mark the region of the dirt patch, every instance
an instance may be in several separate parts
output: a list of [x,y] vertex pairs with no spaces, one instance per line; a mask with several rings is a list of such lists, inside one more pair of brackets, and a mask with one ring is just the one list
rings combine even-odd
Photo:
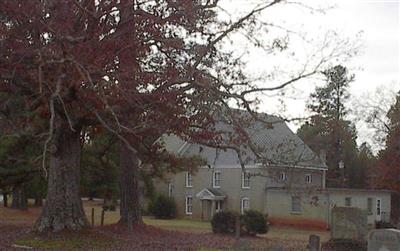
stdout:
[[0,207],[0,224],[5,225],[33,225],[36,220],[39,216],[41,211],[41,208],[37,207],[38,208],[30,208],[27,210],[20,210],[8,208]]
[[1,225],[0,223],[0,250],[12,250],[11,246],[18,240],[25,237],[30,234],[29,233],[30,228],[29,226],[19,225],[20,226],[12,225]]

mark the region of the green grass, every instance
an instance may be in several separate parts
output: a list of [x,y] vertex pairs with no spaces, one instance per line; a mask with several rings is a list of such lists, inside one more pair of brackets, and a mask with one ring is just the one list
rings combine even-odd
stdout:
[[181,219],[174,219],[166,220],[156,219],[148,217],[144,217],[144,221],[146,224],[165,229],[172,230],[190,232],[211,232],[211,226],[210,222],[206,222],[193,220]]
[[65,241],[66,240],[47,240],[35,239],[31,238],[33,239],[27,239],[16,241],[16,244],[19,245],[35,248],[39,249],[60,250],[58,249],[74,250],[83,248],[83,242],[79,239],[73,239]]
[[66,238],[54,239],[35,237],[28,237],[25,239],[19,240],[14,243],[17,245],[31,247],[35,249],[54,250],[87,250],[89,247],[94,250],[104,250],[111,247],[115,244],[115,241],[109,238],[103,238],[95,237],[87,235],[81,236],[70,236]]

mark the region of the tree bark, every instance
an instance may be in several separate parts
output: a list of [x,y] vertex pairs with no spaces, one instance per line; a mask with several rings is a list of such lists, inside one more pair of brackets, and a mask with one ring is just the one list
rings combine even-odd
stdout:
[[3,205],[6,209],[8,206],[8,193],[4,192],[3,193]]
[[28,201],[26,196],[26,192],[23,186],[15,186],[12,191],[12,201],[11,208],[16,209],[23,210],[27,210],[28,208]]
[[79,190],[80,178],[81,145],[80,138],[80,129],[71,130],[67,122],[61,116],[56,114],[54,125],[54,130],[50,154],[50,164],[48,180],[48,190],[46,200],[41,214],[34,227],[34,230],[41,233],[50,232],[58,232],[64,230],[79,230],[90,226],[84,212]]
[[34,207],[35,205],[35,207],[39,207],[43,206],[43,198],[41,194],[37,194],[35,197]]
[[129,227],[135,224],[142,224],[142,219],[140,203],[139,178],[138,175],[139,160],[137,154],[131,151],[125,143],[121,141],[120,144],[120,169],[119,175],[120,197],[120,218],[119,223],[126,225]]

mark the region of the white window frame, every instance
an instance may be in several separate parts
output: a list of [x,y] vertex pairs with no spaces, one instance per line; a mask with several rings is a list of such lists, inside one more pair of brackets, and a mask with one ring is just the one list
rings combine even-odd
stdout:
[[[243,215],[245,211],[250,210],[250,201],[248,197],[243,197],[241,200],[241,212]],[[245,202],[247,202],[247,207],[245,207]]]
[[[352,205],[352,198],[350,197],[345,197],[345,201],[344,205],[345,203],[345,207],[351,207]],[[347,203],[348,202],[350,203]]]
[[382,200],[381,198],[377,198],[376,201],[376,214],[377,216],[381,216],[382,214]]
[[[250,172],[244,171],[246,172],[242,172],[242,188],[245,189],[250,189]],[[246,177],[247,175],[247,179],[246,181]],[[246,184],[247,183],[249,184]]]
[[305,177],[305,181],[307,184],[311,184],[312,182],[312,174],[310,173],[308,175],[307,173]]
[[[213,183],[213,188],[220,188],[221,186],[221,172],[219,171],[214,171],[213,174],[212,185]],[[217,175],[218,173],[219,178],[218,180],[216,179]]]
[[171,197],[173,196],[173,184],[174,183],[170,182],[168,184],[168,196]]
[[185,178],[185,184],[187,188],[189,188],[193,187],[193,177],[192,173],[188,171],[187,173],[186,171]]
[[373,199],[372,197],[368,197],[367,200],[367,211],[368,215],[373,215]]
[[217,212],[221,212],[222,210],[222,201],[216,201],[215,204],[215,208],[216,206],[215,211]]
[[286,173],[285,172],[281,172],[279,178],[281,181],[286,181],[287,179]]
[[[295,214],[300,214],[302,211],[301,198],[298,196],[292,196],[291,199],[291,212]],[[299,206],[299,210],[295,210],[295,205],[294,207],[295,200],[298,200]]]
[[187,195],[185,199],[185,211],[186,215],[192,215],[193,213],[193,199],[192,195]]

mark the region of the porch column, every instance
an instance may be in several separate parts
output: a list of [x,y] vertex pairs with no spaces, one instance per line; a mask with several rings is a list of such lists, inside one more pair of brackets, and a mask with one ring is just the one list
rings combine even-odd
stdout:
[[215,208],[215,202],[213,199],[211,202],[211,212],[210,216],[211,214],[211,219],[212,219],[214,214]]
[[201,220],[205,221],[204,220],[204,214],[203,209],[204,207],[203,206],[204,200],[200,200],[200,206],[201,216]]

